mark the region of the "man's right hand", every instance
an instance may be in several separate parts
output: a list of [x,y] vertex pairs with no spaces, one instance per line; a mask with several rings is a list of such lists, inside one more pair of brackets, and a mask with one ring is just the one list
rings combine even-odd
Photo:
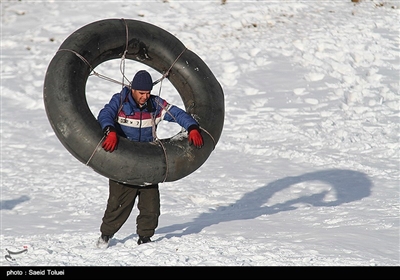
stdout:
[[117,134],[114,128],[112,127],[107,127],[105,131],[106,135],[106,137],[102,145],[102,146],[106,152],[107,151],[110,152],[110,153],[114,151],[118,143],[118,139]]

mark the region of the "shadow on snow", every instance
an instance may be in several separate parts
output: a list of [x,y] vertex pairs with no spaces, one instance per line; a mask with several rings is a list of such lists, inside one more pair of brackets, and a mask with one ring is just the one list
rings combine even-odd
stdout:
[[[203,213],[190,222],[168,226],[156,230],[157,233],[168,233],[164,238],[179,237],[185,235],[199,232],[206,227],[223,222],[235,220],[248,219],[253,219],[262,215],[271,215],[280,212],[294,210],[298,207],[294,206],[299,203],[308,204],[317,207],[326,207],[337,206],[346,203],[359,200],[370,195],[372,186],[372,183],[366,174],[357,171],[337,169],[331,169],[322,171],[313,172],[293,177],[288,177],[274,181],[265,186],[245,194],[244,196],[229,206],[221,206],[211,213]],[[319,181],[330,185],[336,193],[336,200],[323,201],[327,194],[332,192],[325,190],[315,194],[300,196],[285,202],[267,206],[263,206],[274,194],[279,192],[296,184],[312,181]],[[171,233],[171,232],[183,230],[183,233]]]
[[9,200],[5,200],[0,202],[1,203],[0,210],[11,210],[17,205],[29,200],[29,197],[25,195],[23,195],[18,198]]

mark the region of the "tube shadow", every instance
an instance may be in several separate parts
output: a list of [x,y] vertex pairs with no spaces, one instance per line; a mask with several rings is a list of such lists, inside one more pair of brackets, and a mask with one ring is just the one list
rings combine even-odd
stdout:
[[[231,205],[218,207],[216,210],[210,213],[203,213],[193,220],[193,221],[181,224],[176,224],[158,229],[156,233],[168,233],[164,238],[179,237],[185,235],[199,232],[204,228],[222,222],[246,219],[253,219],[262,215],[270,215],[284,211],[290,211],[297,208],[295,204],[302,203],[306,203],[313,206],[323,206],[327,207],[336,206],[354,201],[359,200],[370,195],[372,186],[372,183],[366,174],[357,171],[337,169],[330,169],[308,173],[298,176],[288,177],[274,181],[265,186],[248,193]],[[274,194],[301,182],[318,181],[331,185],[336,193],[336,200],[323,201],[327,194],[332,192],[326,190],[311,195],[301,196],[284,202],[269,206],[263,206]],[[182,233],[171,233],[171,232],[184,230]]]
[[29,200],[29,197],[25,195],[23,195],[18,198],[9,200],[4,200],[0,201],[1,204],[0,209],[1,210],[11,210],[17,205],[24,202]]

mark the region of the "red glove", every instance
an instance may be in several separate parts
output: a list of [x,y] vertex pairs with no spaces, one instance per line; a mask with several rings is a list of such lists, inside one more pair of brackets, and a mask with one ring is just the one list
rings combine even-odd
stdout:
[[203,145],[203,139],[198,128],[194,128],[190,130],[189,133],[188,137],[189,143],[193,143],[194,146],[198,148],[201,148]]
[[114,128],[108,127],[106,130],[106,137],[102,145],[105,151],[112,152],[113,152],[117,145],[118,141],[117,133],[116,132]]

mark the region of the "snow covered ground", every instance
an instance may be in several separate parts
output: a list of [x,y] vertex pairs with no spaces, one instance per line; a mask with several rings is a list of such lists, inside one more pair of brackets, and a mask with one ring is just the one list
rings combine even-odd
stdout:
[[[370,0],[354,3],[349,0],[313,1],[223,1],[13,1],[1,0],[1,249],[1,266],[33,267],[38,266],[337,266],[396,266],[400,265],[399,226],[399,141],[400,5],[398,1]],[[223,87],[225,98],[225,120],[222,136],[211,156],[198,170],[178,181],[161,184],[162,215],[152,243],[137,246],[135,229],[136,207],[128,221],[116,235],[108,249],[99,251],[95,246],[108,195],[108,180],[74,158],[57,139],[46,116],[43,100],[43,82],[48,65],[61,44],[72,32],[91,22],[108,18],[136,19],[154,24],[172,33],[206,62]],[[89,78],[87,89],[88,102],[95,116],[112,94],[121,90],[119,86],[94,76]],[[119,59],[99,65],[96,71],[120,81]],[[161,96],[174,104],[181,105],[179,96],[167,80],[163,85]],[[126,73],[132,77],[136,70],[147,67],[135,61],[126,61]],[[158,134],[164,137],[175,134],[178,128],[163,123]],[[6,250],[18,251],[28,249],[19,255],[9,255]],[[154,80],[160,77],[152,71]]]

